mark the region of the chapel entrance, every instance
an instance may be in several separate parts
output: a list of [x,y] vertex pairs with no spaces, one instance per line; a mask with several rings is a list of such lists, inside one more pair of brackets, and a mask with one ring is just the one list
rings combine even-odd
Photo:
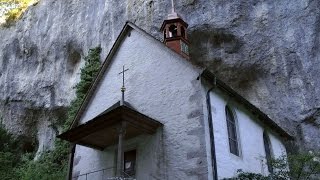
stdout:
[[162,124],[159,122],[139,112],[126,102],[118,102],[94,118],[85,123],[70,129],[57,137],[70,142],[80,145],[96,149],[103,150],[107,147],[115,145],[117,146],[116,169],[115,177],[120,177],[135,176],[136,158],[136,150],[124,152],[123,145],[124,141],[138,136],[142,134],[154,134]]
[[124,174],[129,176],[131,177],[135,177],[135,171],[136,167],[135,169],[136,163],[136,150],[132,150],[130,151],[124,152]]

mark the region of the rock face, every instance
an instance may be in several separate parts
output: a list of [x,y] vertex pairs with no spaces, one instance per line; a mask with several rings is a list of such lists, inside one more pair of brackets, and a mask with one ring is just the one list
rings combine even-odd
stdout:
[[[191,49],[192,61],[204,67],[208,68],[250,101],[269,115],[285,128],[296,135],[299,143],[309,149],[320,149],[320,99],[318,95],[320,91],[320,80],[317,76],[320,72],[320,1],[314,0],[288,0],[276,1],[258,0],[246,1],[238,0],[232,1],[216,0],[212,1],[204,0],[176,0],[176,10],[189,24],[189,36],[192,44]],[[58,131],[58,124],[65,119],[66,108],[74,96],[73,87],[79,78],[79,70],[88,49],[101,45],[103,50],[101,59],[105,58],[126,21],[131,21],[161,40],[160,26],[170,9],[170,1],[150,0],[122,0],[118,1],[104,0],[81,1],[77,0],[41,0],[38,4],[30,8],[16,24],[8,28],[0,28],[0,110],[3,122],[12,133],[29,137],[27,143],[33,138],[37,144],[31,143],[39,151],[52,147],[53,138]]]

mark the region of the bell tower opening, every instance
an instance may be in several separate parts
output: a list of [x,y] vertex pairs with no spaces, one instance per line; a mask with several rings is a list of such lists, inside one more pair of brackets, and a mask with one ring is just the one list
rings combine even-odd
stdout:
[[177,37],[177,31],[178,33],[177,29],[177,25],[176,27],[174,24],[170,26],[169,29],[169,37]]
[[166,45],[167,46],[179,54],[188,59],[189,59],[189,46],[190,44],[188,40],[186,31],[188,26],[188,25],[175,11],[173,1],[171,1],[172,3],[172,11],[164,21],[161,27],[161,31],[163,32],[163,37],[164,41],[163,41]]

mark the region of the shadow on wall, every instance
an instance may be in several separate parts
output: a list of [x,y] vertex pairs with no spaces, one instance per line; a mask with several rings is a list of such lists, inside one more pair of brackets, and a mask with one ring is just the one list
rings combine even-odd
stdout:
[[191,45],[190,49],[190,53],[192,60],[195,63],[203,67],[207,68],[214,73],[223,80],[229,84],[234,87],[240,88],[242,90],[247,90],[252,87],[252,83],[256,82],[261,75],[262,68],[254,63],[248,62],[244,63],[245,59],[242,52],[242,48],[244,43],[236,36],[224,29],[211,27],[207,24],[190,28],[189,33],[189,38]]
[[67,42],[67,46],[66,44],[67,50],[67,57],[68,57],[67,61],[66,70],[67,74],[72,75],[74,75],[79,69],[79,68],[81,61],[81,47],[75,42]]

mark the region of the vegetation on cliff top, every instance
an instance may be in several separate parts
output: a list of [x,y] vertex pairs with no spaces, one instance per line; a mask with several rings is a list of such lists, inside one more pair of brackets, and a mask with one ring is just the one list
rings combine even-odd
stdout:
[[29,6],[36,4],[39,0],[0,0],[0,24],[10,25],[11,24],[19,18],[25,11]]
[[[19,141],[11,135],[5,131],[5,130],[1,125],[0,130],[0,176],[2,180],[13,180],[17,179],[22,180],[29,180],[33,179],[46,180],[61,180],[66,178],[67,174],[69,147],[69,143],[58,139],[55,142],[54,150],[42,153],[40,157],[35,162],[34,158],[35,152],[30,153],[28,152],[22,152],[19,147]],[[100,59],[101,48],[97,47],[89,50],[88,56],[85,57],[85,66],[81,69],[80,82],[75,86],[76,94],[76,98],[71,103],[68,112],[68,116],[64,123],[59,125],[64,131],[69,128],[82,102],[94,79],[97,74],[101,64]]]

